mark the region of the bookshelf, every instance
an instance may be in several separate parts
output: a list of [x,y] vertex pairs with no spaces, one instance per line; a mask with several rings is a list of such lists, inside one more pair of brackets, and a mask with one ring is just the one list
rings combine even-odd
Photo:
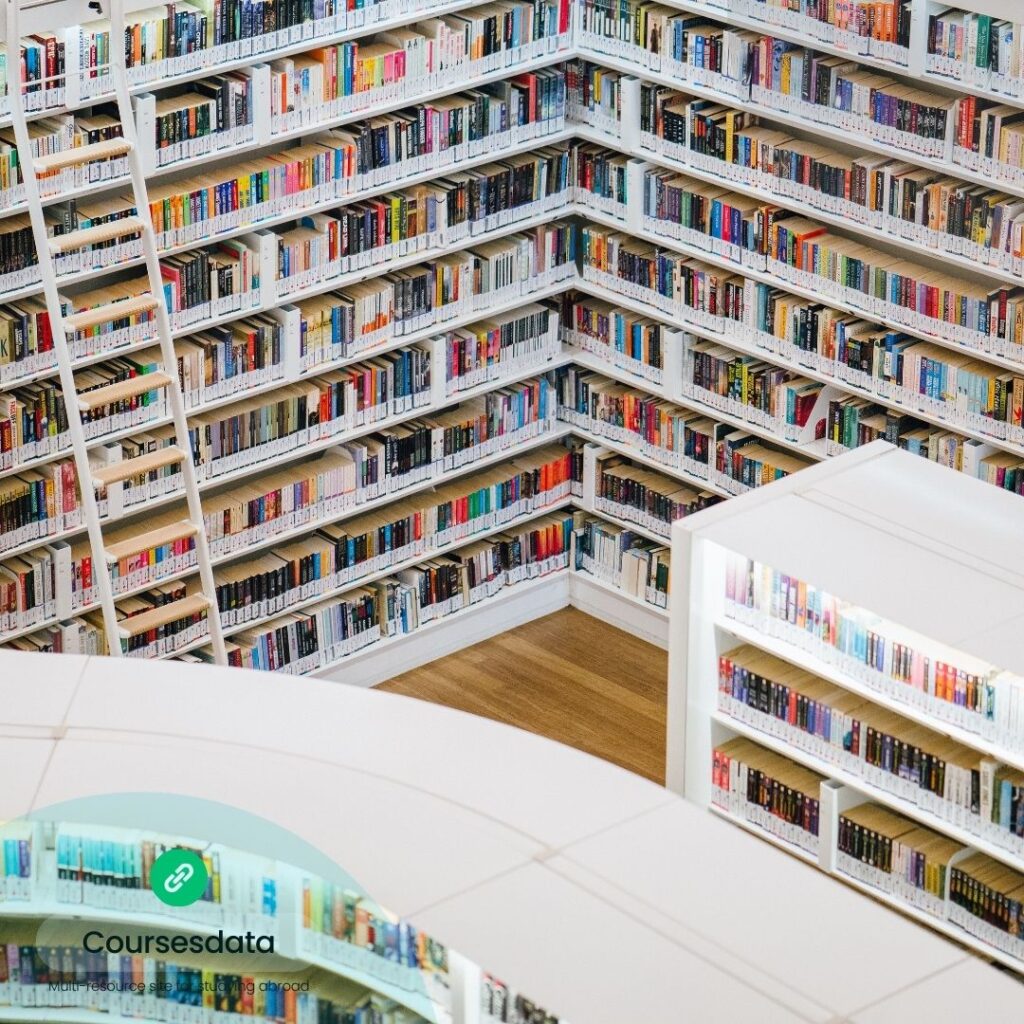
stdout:
[[[948,14],[930,0],[893,0],[892,22],[831,24],[767,0],[608,5],[580,0],[537,1],[518,32],[475,51],[438,48],[460,17],[482,32],[468,0],[419,5],[392,0],[341,13],[317,0],[290,10],[270,32],[188,21],[206,43],[177,57],[144,4],[121,4],[130,44],[124,60],[104,61],[109,35],[86,5],[60,0],[62,31],[50,37],[41,7],[21,11],[27,88],[22,104],[33,153],[119,139],[111,101],[130,97],[137,150],[38,175],[38,205],[17,181],[18,147],[0,135],[0,242],[37,204],[50,234],[71,218],[104,239],[49,260],[68,316],[92,318],[97,304],[138,294],[141,241],[109,232],[132,207],[131,162],[144,171],[173,349],[197,465],[185,512],[171,411],[147,393],[141,408],[89,420],[80,453],[63,430],[6,446],[17,415],[51,418],[57,357],[40,332],[42,274],[29,240],[15,269],[0,276],[0,350],[20,357],[0,361],[0,386],[14,413],[0,420],[0,491],[20,516],[0,536],[0,579],[10,583],[1,641],[24,649],[98,651],[106,619],[123,631],[126,611],[162,619],[165,600],[181,601],[182,619],[144,631],[167,634],[129,654],[205,659],[221,618],[209,595],[280,545],[313,544],[318,532],[507,462],[518,446],[560,442],[621,457],[634,477],[725,499],[881,437],[1006,490],[1024,491],[1024,291],[1023,171],[968,138],[968,125],[1010,139],[1024,101],[1021,55],[999,25],[973,15],[974,0]],[[474,446],[464,462],[418,466],[381,492],[360,488],[223,535],[214,526],[247,487],[263,503],[322,479],[322,461],[428,425],[543,376],[553,387],[554,416],[493,446]],[[537,609],[572,601],[664,644],[667,608],[617,584],[620,569],[572,558],[564,581],[555,572]],[[820,88],[860,88],[862,70],[894,104],[909,82],[921,86],[938,121],[907,131],[862,105],[816,103],[766,74],[767,52],[801,71],[802,47],[822,57]],[[145,315],[122,326],[76,332],[67,346],[75,386],[155,368]],[[460,333],[488,321],[504,322],[540,302],[559,321],[531,355],[446,375]],[[386,400],[311,424],[265,425],[356,374],[427,357],[430,387],[393,383]],[[530,607],[509,590],[430,624],[432,633],[471,642],[516,624]],[[102,619],[98,579],[68,592],[56,576],[82,564],[85,535],[102,528],[116,558],[113,607]],[[315,588],[242,622],[223,609],[226,640],[315,607],[366,580],[355,577]],[[331,678],[377,679],[382,652],[432,648],[409,632],[316,665]],[[636,537],[639,549],[666,540],[661,527],[609,506],[579,478],[574,507]],[[875,284],[859,289],[781,258],[794,246],[815,246],[821,260],[860,258]],[[450,214],[485,177],[494,196],[528,165],[534,190],[504,206]],[[965,305],[964,323],[939,318],[904,296],[932,288]],[[742,227],[734,240],[708,219],[678,213],[713,196]],[[392,235],[347,242],[363,217],[405,219]],[[877,198],[836,194],[836,174],[868,174]],[[263,421],[264,440],[237,449],[209,440]],[[238,339],[262,352],[253,370],[221,365]],[[86,473],[106,482],[93,513],[74,482]],[[633,409],[657,418],[649,437],[613,419]],[[53,589],[32,602],[16,591],[37,568]],[[968,232],[963,211],[977,194],[994,210]],[[962,219],[923,220],[942,195]],[[212,268],[218,289],[190,297],[190,284]],[[815,178],[782,173],[782,160],[813,163]],[[201,570],[199,520],[207,527],[211,581]],[[39,515],[50,488],[62,495],[55,514]],[[380,62],[361,76],[344,72],[363,59]],[[754,161],[751,145],[765,137],[771,151]],[[409,211],[445,211],[428,226]],[[676,33],[700,25],[685,49]],[[134,478],[122,463],[145,458]]]
[[[673,527],[674,594],[670,650],[668,780],[670,788],[830,874],[1021,973],[1024,963],[1018,939],[974,915],[966,894],[981,863],[998,878],[1016,878],[1024,868],[1024,851],[1015,822],[1016,788],[1024,758],[1017,719],[1022,662],[1011,641],[1024,599],[1018,562],[997,552],[1017,552],[1015,498],[958,475],[939,508],[928,497],[942,469],[877,441],[837,461],[830,460],[767,490],[757,490]],[[941,749],[942,780],[924,763],[905,767],[901,737],[911,736],[923,759]],[[885,835],[885,862],[876,862],[859,843]],[[876,573],[881,565],[900,566],[901,587],[888,586]],[[803,718],[803,700],[832,719]]]
[[[297,1013],[328,1013],[348,1005],[357,1022],[374,1019],[367,1005],[390,1013],[397,1024],[528,1024],[538,1007],[432,937],[383,909],[341,871],[330,881],[301,866],[220,843],[118,826],[56,821],[48,818],[0,825],[1,864],[17,860],[17,875],[5,875],[0,910],[8,943],[0,976],[0,1019],[99,1021],[144,1015],[151,1020],[196,1016],[184,971],[199,969],[205,985],[208,971],[221,971],[218,993],[232,999],[231,977],[238,983],[237,1006],[211,1004],[201,1014],[217,1021],[237,1012],[275,1020],[271,988],[302,977],[311,991],[297,997]],[[103,934],[111,926],[145,930],[169,941],[182,934],[226,942],[229,935],[272,936],[275,952],[261,961],[171,951],[159,961],[145,954],[129,956],[132,979],[146,978],[148,989],[51,989],[47,981],[77,978],[123,982],[124,960],[113,974],[108,965],[75,960],[74,947],[82,946],[82,922]],[[177,845],[199,852],[211,875],[207,891],[197,903],[178,908],[164,906],[149,890],[149,870],[156,855]],[[243,987],[251,979],[268,993],[258,997]]]

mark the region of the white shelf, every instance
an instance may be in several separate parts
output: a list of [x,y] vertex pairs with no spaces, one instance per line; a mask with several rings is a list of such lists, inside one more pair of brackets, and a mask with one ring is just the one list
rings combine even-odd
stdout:
[[[519,308],[527,302],[537,302],[563,293],[568,285],[564,281],[538,289],[528,296],[518,295],[495,304],[482,307],[407,334],[395,336],[385,343],[347,357],[328,361],[301,373],[297,379],[281,377],[265,383],[253,385],[230,395],[201,402],[186,409],[186,415],[190,418],[233,405],[246,402],[260,394],[267,394],[304,380],[312,380],[335,370],[376,359],[380,356],[447,333],[452,330]],[[88,441],[88,449],[99,448],[113,441],[170,424],[173,418],[168,414],[141,424],[104,434]],[[36,458],[0,471],[0,479],[72,456],[70,447]],[[232,474],[224,473],[201,482],[210,486]],[[463,393],[451,396],[450,404],[460,400]],[[264,463],[260,462],[246,472],[257,471]],[[115,358],[128,349],[105,357]],[[284,344],[290,344],[294,339],[284,338]],[[305,452],[285,453],[294,457]]]
[[[956,267],[973,276],[983,277],[1014,286],[1022,284],[1022,277],[1009,271],[975,261],[963,255],[923,244],[893,233],[887,229],[863,224],[853,219],[824,210],[817,203],[801,201],[769,190],[709,172],[651,149],[641,143],[640,147],[629,155],[704,182],[727,186],[730,191],[762,200],[811,217],[816,221],[847,233],[859,235],[874,242],[882,242],[885,246],[895,247],[937,264]],[[959,236],[950,235],[951,242]]]
[[570,506],[574,500],[570,497],[558,500],[542,507],[536,508],[499,525],[477,530],[462,538],[396,562],[388,567],[357,577],[337,587],[334,594],[327,593],[294,603],[278,611],[249,620],[241,624],[223,627],[225,636],[257,628],[261,625],[287,614],[296,613],[307,607],[317,604],[348,591],[360,588],[431,559],[442,556],[495,534],[515,530],[546,514],[562,510]]
[[[204,319],[172,331],[173,337],[184,338],[222,324],[254,316],[277,308],[283,303],[293,303],[412,265],[431,261],[448,252],[460,251],[505,235],[549,223],[554,219],[571,216],[575,211],[575,204],[568,202],[540,214],[534,214],[517,222],[472,234],[455,242],[386,261],[378,261],[370,267],[346,273],[281,297],[276,296],[275,282],[270,282],[266,296],[255,306]],[[311,205],[265,221],[259,221],[184,245],[161,251],[160,256],[172,255],[290,221],[302,216],[339,208],[436,178],[438,172],[424,172],[342,197]],[[531,151],[537,147],[567,140],[573,134],[567,128],[458,164],[456,170]],[[74,370],[152,346],[152,340],[120,347],[73,360]],[[5,381],[1,387],[6,390],[57,375],[55,366]],[[61,287],[70,282],[110,274],[112,268],[100,268],[77,275],[68,275],[57,280]],[[0,302],[9,302],[42,291],[40,283],[13,293],[0,293]],[[141,265],[141,258],[118,264],[115,269],[119,270]]]
[[[914,64],[904,64],[869,54],[863,54],[808,35],[798,30],[779,25],[769,20],[738,14],[719,5],[688,0],[662,0],[667,6],[702,15],[734,27],[755,31],[804,46],[818,52],[842,57],[897,77],[924,81],[943,91],[986,98],[1004,104],[1024,107],[1024,95],[1014,96],[981,86],[971,85],[949,77],[931,72],[920,66],[919,55],[911,49],[908,58]],[[913,13],[919,17],[926,16],[924,6],[915,0]],[[828,24],[807,17],[809,25],[818,24],[822,30],[827,30]],[[1009,10],[1003,17],[1010,18]]]
[[882,707],[886,708],[1009,765],[1024,770],[1024,752],[1011,750],[985,739],[979,734],[933,716],[909,703],[873,688],[846,674],[808,652],[779,638],[773,637],[734,619],[723,616],[716,624],[718,629],[743,641],[859,695]]
[[[625,456],[634,461],[648,466],[668,476],[681,481],[692,487],[708,491],[723,497],[731,497],[728,493],[705,480],[677,467],[672,467],[642,453],[639,448],[610,439],[573,423],[570,427],[572,433],[587,441]],[[662,544],[668,543],[670,539],[651,534]],[[628,527],[642,533],[642,528],[630,523]]]
[[[830,877],[857,890],[894,909],[901,914],[958,942],[969,946],[985,957],[992,959],[1017,971],[1024,969],[1022,962],[994,946],[979,939],[952,922],[929,913],[863,882],[841,871],[829,872]],[[715,804],[710,804],[709,811],[814,867],[823,870],[815,857],[806,851],[765,830],[730,813]]]
[[[691,80],[651,69],[644,64],[606,52],[587,41],[577,37],[575,50],[577,56],[627,75],[632,75],[729,106],[763,116],[768,120],[846,145],[887,156],[898,156],[909,163],[954,177],[966,182],[982,185],[1018,196],[1024,196],[1024,185],[1018,186],[990,178],[956,163],[929,157],[883,143],[856,132],[846,132],[823,122],[811,121],[778,108],[765,106],[752,100],[717,90]],[[765,35],[773,35],[765,25],[763,29]]]
[[[790,359],[733,335],[715,331],[687,320],[681,311],[677,319],[659,308],[625,295],[594,281],[587,281],[580,278],[575,286],[575,290],[597,297],[668,325],[682,328],[696,336],[717,342],[740,354],[747,354],[825,384],[834,385],[850,396],[868,398],[886,407],[915,417],[939,427],[991,445],[1004,451],[1024,455],[1022,447],[969,427],[954,424],[930,412],[907,407],[889,398],[817,370],[795,359]],[[735,418],[736,425],[753,433],[760,433],[777,445],[788,447],[803,456],[820,461],[826,457],[817,445],[800,446],[780,438],[736,417],[724,419],[726,423]],[[715,410],[714,418],[722,419],[725,414]],[[673,399],[681,404],[682,399]]]
[[[838,818],[844,808],[871,800],[1019,871],[1024,871],[1024,857],[1009,834],[1002,838],[973,831],[966,811],[958,824],[886,787],[886,778],[870,782],[853,763],[841,768],[826,750],[810,752],[791,731],[773,732],[769,717],[735,718],[718,704],[719,656],[738,643],[748,643],[905,718],[910,728],[921,725],[1004,763],[1021,766],[1022,756],[853,678],[812,653],[724,614],[728,557],[735,553],[811,584],[937,644],[929,654],[925,639],[921,650],[933,660],[950,661],[956,653],[1019,673],[1023,664],[1016,641],[1024,614],[1024,552],[1012,496],[881,443],[877,442],[674,524],[668,724],[668,786],[704,807],[712,805],[711,751],[729,737],[742,736],[821,775],[821,854],[815,859],[749,822],[736,823],[834,876]],[[1024,973],[1024,959],[996,951],[958,926],[845,876],[841,880],[990,958]],[[948,477],[949,487],[939,503],[933,498]],[[713,807],[715,814],[736,822],[736,817]]]
[[504,587],[495,595],[428,622],[409,633],[384,637],[351,654],[313,671],[309,675],[358,686],[373,686],[382,681],[562,608],[568,604],[568,569],[560,569],[541,576]]
[[[822,460],[828,457],[819,442],[812,442],[809,446],[783,437],[771,430],[682,394],[669,394],[667,386],[654,383],[629,371],[604,362],[596,355],[571,346],[572,363],[667,400],[683,408],[746,431],[763,438],[779,447],[816,461]],[[577,290],[593,294],[599,290],[601,298],[638,311],[644,305],[627,299],[619,302],[615,292],[589,282],[579,282]],[[678,326],[677,322],[669,321],[665,312],[653,312],[643,314],[658,319],[671,326]],[[769,353],[761,355],[767,361],[773,360]]]
[[[813,289],[803,287],[765,271],[761,271],[734,262],[713,252],[643,227],[639,224],[625,228],[620,221],[606,216],[599,211],[589,211],[586,217],[598,224],[618,230],[659,247],[728,271],[736,275],[763,283],[788,293],[812,300],[885,326],[895,331],[938,344],[955,352],[969,353],[980,361],[990,363],[995,367],[1024,371],[1024,359],[1017,361],[964,344],[959,343],[940,334],[912,327],[849,302],[829,296],[823,297]],[[805,211],[813,220],[814,210]]]
[[778,847],[793,856],[814,867],[818,867],[818,859],[806,850],[773,834],[751,822],[731,813],[717,804],[711,803],[707,807],[713,814]]
[[[444,176],[445,172],[453,172],[533,150],[540,146],[566,141],[574,135],[572,129],[563,127],[510,146],[499,146],[487,153],[426,171],[401,176],[384,183],[361,189],[314,203],[297,205],[279,214],[253,221],[190,241],[158,249],[160,259],[199,249],[228,239],[279,226],[309,215],[336,210],[378,196],[395,192]],[[119,260],[116,265],[93,267],[56,276],[61,293],[110,274],[143,266],[142,256]],[[0,303],[9,303],[43,293],[42,279],[31,284],[0,291]],[[553,57],[531,61],[518,68],[505,68],[505,72],[525,73],[565,58]],[[192,333],[203,328],[193,325],[174,332],[175,336]],[[500,75],[491,74],[478,84],[501,79]],[[7,388],[26,381],[20,379],[3,384]],[[25,378],[53,375],[46,370]],[[449,89],[438,93],[435,98],[452,94]],[[239,315],[232,313],[226,319],[237,319]]]
[[833,779],[898,812],[932,829],[1018,869],[1022,866],[1021,856],[968,830],[955,825],[921,807],[913,802],[874,785],[860,776],[826,761],[716,709],[709,718],[729,730],[753,740],[759,744],[802,764],[820,774]]

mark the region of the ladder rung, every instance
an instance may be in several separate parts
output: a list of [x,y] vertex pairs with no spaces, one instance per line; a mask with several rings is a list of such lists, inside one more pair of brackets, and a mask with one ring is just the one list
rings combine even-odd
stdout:
[[169,446],[155,451],[149,452],[135,458],[114,463],[92,471],[92,478],[95,487],[105,487],[164,467],[182,462],[187,456],[183,450],[176,446]]
[[123,156],[130,152],[132,148],[131,143],[121,137],[76,147],[40,157],[33,160],[33,164],[36,174],[47,174],[69,167],[81,165],[92,161]]
[[122,638],[129,638],[178,620],[191,617],[196,614],[210,609],[211,603],[203,594],[195,594],[122,620],[117,625]]
[[106,546],[106,555],[108,563],[115,564],[122,559],[149,549],[196,536],[199,532],[199,527],[186,519]]
[[75,331],[121,319],[132,315],[157,309],[159,302],[151,293],[145,293],[137,296],[65,316],[64,321],[67,331]]
[[171,378],[163,371],[155,371],[97,388],[77,395],[78,407],[85,413],[97,408],[143,395],[151,391],[166,388],[171,382]]
[[70,232],[52,237],[49,242],[50,251],[57,254],[83,248],[85,246],[141,233],[144,228],[144,222],[138,216],[129,216],[102,224]]

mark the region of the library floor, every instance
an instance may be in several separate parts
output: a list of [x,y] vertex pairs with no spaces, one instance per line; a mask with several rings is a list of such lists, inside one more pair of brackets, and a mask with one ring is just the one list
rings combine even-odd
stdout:
[[571,607],[399,676],[378,688],[415,697],[512,724],[598,756],[660,783],[664,781],[664,755],[667,653]]

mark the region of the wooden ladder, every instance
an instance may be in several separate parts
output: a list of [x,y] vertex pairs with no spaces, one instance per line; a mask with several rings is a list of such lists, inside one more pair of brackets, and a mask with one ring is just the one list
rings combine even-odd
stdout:
[[[9,87],[11,113],[33,234],[51,328],[94,568],[94,581],[102,609],[108,652],[118,657],[126,652],[130,638],[160,626],[205,612],[215,662],[227,664],[209,550],[170,325],[127,80],[124,43],[124,0],[101,0],[110,23],[111,61],[106,74],[115,96],[122,136],[34,159],[28,130],[24,97],[18,87]],[[135,214],[106,224],[48,237],[38,177],[101,159],[126,158],[134,197]],[[148,291],[101,307],[68,314],[59,295],[55,258],[101,241],[139,239],[148,279]],[[126,553],[124,541],[114,551],[105,543],[96,492],[118,483],[170,465],[179,465],[189,515],[173,527],[139,534]],[[97,469],[91,467],[82,414],[103,405],[158,391],[163,393],[172,413],[176,445]],[[140,615],[119,620],[108,567],[127,554],[142,551],[154,545],[192,537],[201,589]],[[104,387],[77,393],[70,343],[76,332],[144,313],[154,314],[145,326],[153,328],[152,337],[132,344],[132,350],[159,342],[162,369]],[[20,0],[5,0],[5,35],[11,67],[16,68],[23,15],[31,6],[34,17],[41,5]],[[114,264],[102,273],[113,274],[122,269]]]

